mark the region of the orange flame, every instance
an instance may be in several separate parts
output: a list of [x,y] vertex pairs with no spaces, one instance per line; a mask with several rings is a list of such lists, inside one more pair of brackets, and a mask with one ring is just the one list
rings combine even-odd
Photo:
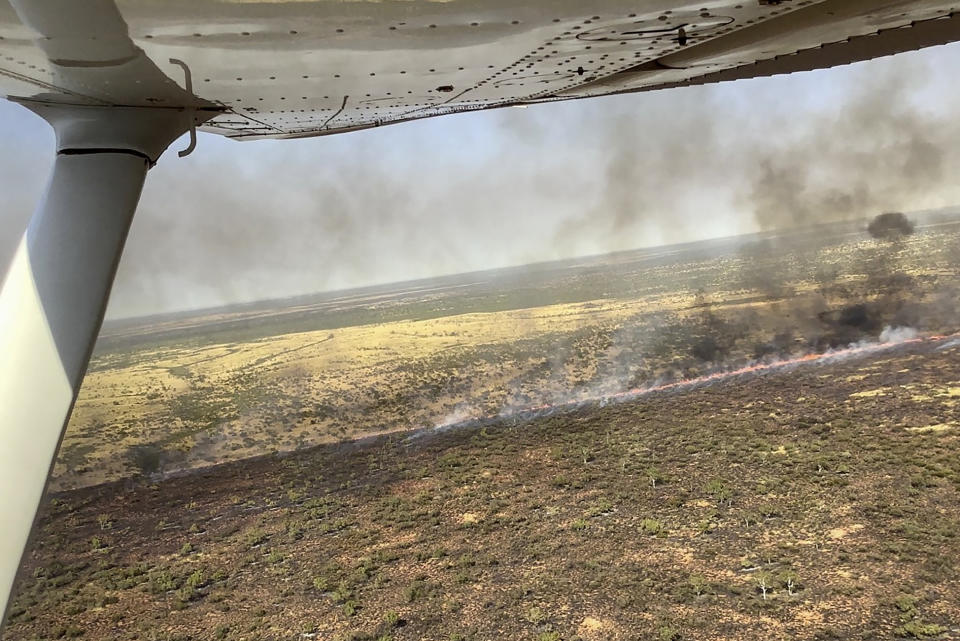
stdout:
[[641,388],[636,388],[616,393],[551,404],[547,403],[513,410],[498,417],[480,415],[448,424],[437,426],[433,430],[441,431],[455,427],[513,417],[521,417],[530,418],[578,408],[586,404],[604,405],[612,403],[621,403],[652,394],[695,388],[746,375],[757,374],[799,366],[835,360],[845,360],[849,358],[877,353],[905,345],[916,344],[931,344],[954,339],[960,339],[960,332],[948,335],[933,335],[888,342],[852,345],[848,347],[819,353],[813,353],[791,358],[752,364],[736,369],[719,371],[697,377],[679,380]]

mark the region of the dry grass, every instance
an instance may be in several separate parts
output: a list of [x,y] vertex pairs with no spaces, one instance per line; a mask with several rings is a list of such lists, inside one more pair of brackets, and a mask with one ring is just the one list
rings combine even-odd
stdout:
[[[950,394],[917,402],[915,389],[950,389],[960,377],[960,348],[938,351],[929,345],[912,345],[879,358],[806,368],[528,422],[452,431],[410,443],[388,436],[357,445],[333,444],[281,458],[239,462],[153,486],[116,484],[60,494],[46,507],[5,638],[189,639],[519,639],[877,639],[938,636],[960,623],[960,529],[960,439],[956,430],[923,430],[957,421]],[[884,395],[857,396],[862,375],[885,388]]]
[[[735,254],[700,253],[695,249],[656,261],[622,261],[600,271],[562,271],[543,288],[562,302],[497,310],[498,301],[513,290],[487,292],[476,301],[467,290],[436,303],[432,298],[394,303],[381,295],[361,325],[269,335],[270,323],[260,329],[268,335],[231,342],[190,341],[154,344],[98,354],[86,378],[55,469],[54,489],[89,485],[146,472],[172,472],[272,452],[430,426],[471,415],[496,415],[504,409],[623,389],[662,377],[672,378],[700,374],[718,360],[729,366],[775,350],[822,349],[824,326],[816,318],[822,309],[878,299],[874,281],[887,271],[913,280],[902,293],[906,306],[922,311],[923,330],[938,331],[953,326],[958,309],[953,289],[958,267],[950,252],[960,237],[950,226],[891,246],[854,237],[838,244],[824,241],[790,250],[762,248]],[[439,306],[438,316],[416,319],[426,302]],[[204,319],[213,328],[230,314],[216,314]],[[792,332],[787,342],[771,346],[786,329]],[[486,306],[492,311],[460,313]],[[337,312],[330,308],[315,324]],[[582,300],[568,301],[570,289]]]
[[[592,406],[538,420],[505,419],[408,440],[399,432],[456,418],[614,391],[662,378],[692,377],[720,367],[875,338],[884,325],[910,325],[925,334],[957,330],[960,232],[947,225],[892,244],[851,236],[736,246],[704,244],[669,253],[618,255],[609,264],[543,269],[526,285],[509,280],[398,296],[382,292],[278,309],[159,321],[149,328],[125,328],[94,360],[57,463],[58,489],[122,478],[114,483],[60,492],[45,507],[3,639],[81,638],[146,640],[229,639],[627,641],[637,639],[876,639],[957,635],[960,579],[959,347],[930,342],[900,346],[868,359],[813,365],[605,407]],[[161,482],[162,472],[222,464]],[[248,456],[295,449],[285,456]]]

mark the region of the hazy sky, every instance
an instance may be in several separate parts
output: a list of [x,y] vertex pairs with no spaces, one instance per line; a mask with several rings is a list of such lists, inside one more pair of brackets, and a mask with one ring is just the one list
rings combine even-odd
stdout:
[[[713,86],[458,115],[337,136],[297,141],[234,142],[202,133],[196,153],[182,160],[169,151],[150,173],[131,233],[108,314],[120,317],[378,283],[724,235],[827,219],[871,216],[882,210],[908,210],[960,204],[960,91],[953,75],[960,66],[960,46],[953,45],[837,69]],[[52,160],[53,136],[45,123],[19,106],[0,100],[0,263],[6,264],[42,192]]]

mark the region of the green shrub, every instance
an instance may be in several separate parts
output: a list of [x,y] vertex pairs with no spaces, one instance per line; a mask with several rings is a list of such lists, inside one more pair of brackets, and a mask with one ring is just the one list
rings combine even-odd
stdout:
[[732,498],[733,494],[732,490],[724,480],[720,479],[715,479],[708,482],[705,487],[705,491],[716,500],[721,503],[725,502],[729,504]]
[[700,596],[708,593],[710,589],[709,582],[701,575],[691,575],[688,582],[692,593],[696,596]]
[[331,595],[335,603],[344,603],[350,600],[353,596],[353,592],[349,585],[346,581],[341,581],[336,589]]
[[260,545],[268,539],[268,535],[263,531],[259,529],[254,529],[247,532],[244,537],[244,541],[245,545],[252,548]]
[[180,602],[187,603],[193,600],[198,596],[198,592],[194,586],[185,583],[177,592],[177,596]]
[[774,580],[771,574],[765,571],[760,571],[754,574],[753,579],[757,589],[760,593],[763,600],[766,600],[767,596],[773,590]]
[[406,599],[409,603],[412,603],[419,600],[427,594],[428,592],[426,584],[420,580],[416,580],[407,588],[405,593]]
[[545,621],[546,617],[543,611],[539,608],[534,606],[534,607],[529,608],[525,614],[525,618],[530,624],[538,625],[544,621]]
[[272,564],[276,564],[282,562],[285,558],[283,554],[278,550],[274,549],[269,552],[267,556],[267,561]]
[[640,531],[644,534],[654,536],[661,534],[664,530],[664,526],[659,520],[650,518],[644,518],[640,524]]
[[657,485],[665,483],[666,479],[665,475],[656,467],[648,467],[645,471],[645,476],[650,483],[652,488],[656,488]]
[[397,627],[400,623],[401,619],[399,613],[395,611],[388,611],[384,616],[384,623],[391,627]]
[[897,635],[920,639],[938,636],[944,633],[948,629],[937,624],[929,623],[924,623],[917,618],[906,623],[894,631]]
[[205,584],[203,571],[199,569],[193,572],[186,580],[186,585],[194,588],[198,588],[203,586]]
[[677,641],[680,637],[680,633],[676,629],[669,625],[661,625],[657,631],[657,637],[658,641]]
[[781,586],[787,590],[788,594],[792,596],[796,592],[802,589],[802,585],[796,572],[792,570],[786,570],[780,574],[779,579]]

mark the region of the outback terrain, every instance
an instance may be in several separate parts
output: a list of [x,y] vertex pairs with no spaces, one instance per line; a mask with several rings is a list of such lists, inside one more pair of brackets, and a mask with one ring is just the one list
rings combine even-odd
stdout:
[[66,489],[140,475],[156,477],[226,461],[388,432],[400,432],[461,421],[467,417],[504,415],[521,408],[598,396],[766,359],[827,350],[863,340],[877,340],[885,328],[907,327],[922,333],[949,333],[959,326],[960,224],[949,218],[905,235],[873,237],[860,224],[811,229],[787,235],[735,238],[463,276],[357,291],[148,321],[115,323],[105,329],[86,377],[55,470],[54,489]]
[[116,322],[106,326],[74,414],[1,639],[42,639],[386,641],[547,641],[960,638],[960,296],[960,225],[956,218],[887,216],[865,223],[715,241],[152,319]]
[[4,639],[309,639],[372,640],[839,639],[956,638],[960,621],[960,456],[960,346],[941,343],[904,346],[873,357],[731,380],[680,394],[657,394],[628,403],[493,427],[452,430],[409,441],[386,435],[358,444],[325,445],[293,455],[238,462],[153,485],[119,483],[60,494],[46,504],[35,549],[29,559]]

